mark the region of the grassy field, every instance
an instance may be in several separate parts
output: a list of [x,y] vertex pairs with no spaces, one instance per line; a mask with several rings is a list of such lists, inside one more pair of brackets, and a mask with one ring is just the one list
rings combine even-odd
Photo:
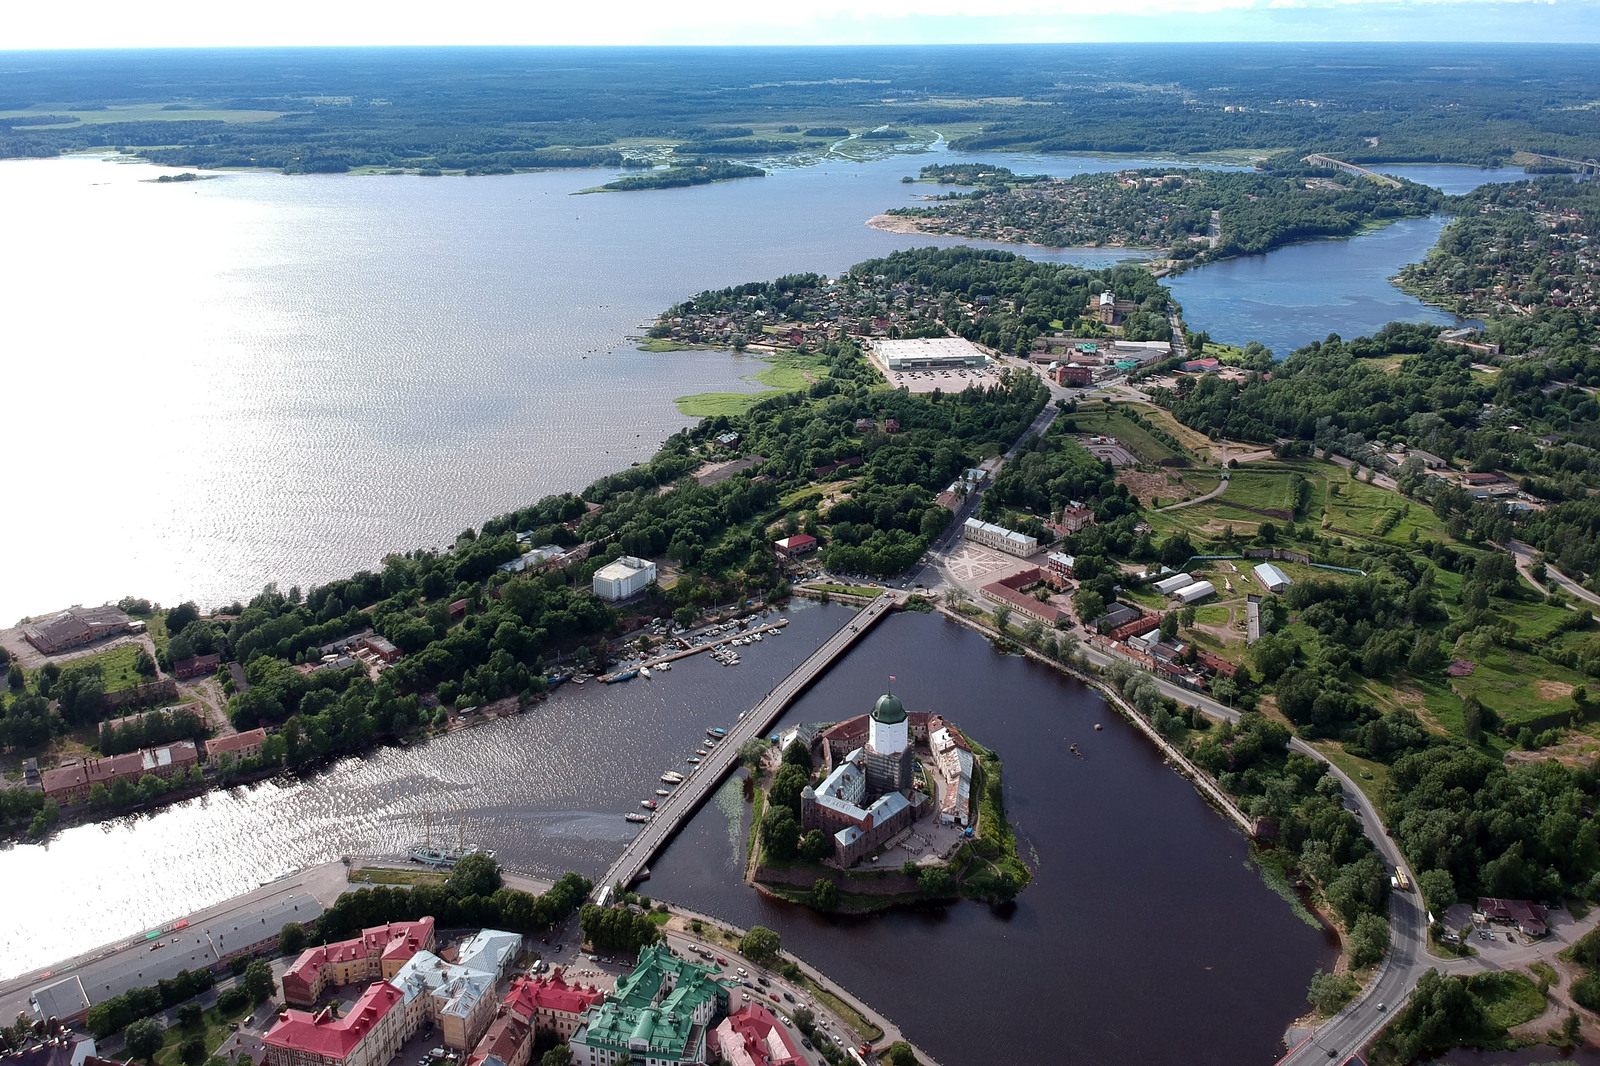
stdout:
[[832,583],[809,585],[805,587],[836,595],[846,595],[870,598],[874,598],[884,590],[875,587],[843,585]]
[[1156,463],[1163,459],[1176,458],[1180,453],[1154,437],[1143,427],[1135,423],[1122,412],[1100,404],[1080,407],[1078,411],[1064,417],[1073,421],[1079,432],[1111,436],[1123,442],[1145,462]]
[[1388,817],[1381,801],[1385,792],[1390,773],[1388,765],[1350,755],[1337,741],[1317,741],[1312,745],[1327,758],[1329,762],[1349,776],[1364,793],[1370,806],[1374,807],[1380,816]]
[[744,380],[764,386],[764,391],[745,393],[719,392],[695,394],[676,398],[674,402],[682,414],[691,417],[707,417],[744,414],[756,401],[778,393],[803,389],[827,375],[819,356],[780,353],[761,359],[771,365],[760,371],[744,376]]
[[1208,605],[1196,607],[1195,619],[1196,623],[1203,625],[1222,626],[1227,624],[1230,616],[1230,608],[1223,604],[1208,604]]
[[147,681],[134,669],[140,646],[126,645],[108,649],[94,655],[71,660],[62,665],[65,670],[92,664],[99,665],[103,671],[104,689],[109,693],[134,687]]
[[690,350],[707,350],[716,347],[711,345],[687,343],[669,338],[646,338],[637,346],[638,350],[656,353],[666,353]]
[[1476,974],[1469,978],[1469,989],[1483,1005],[1490,1021],[1497,1026],[1508,1029],[1539,1017],[1546,1009],[1546,997],[1531,978],[1519,972],[1504,971]]
[[351,883],[412,886],[442,884],[448,876],[446,872],[433,870],[418,870],[377,867],[358,867],[350,871],[348,879]]
[[1324,511],[1330,528],[1395,543],[1409,543],[1413,529],[1420,536],[1444,541],[1447,535],[1443,524],[1426,504],[1407,500],[1395,492],[1344,476],[1330,473]]

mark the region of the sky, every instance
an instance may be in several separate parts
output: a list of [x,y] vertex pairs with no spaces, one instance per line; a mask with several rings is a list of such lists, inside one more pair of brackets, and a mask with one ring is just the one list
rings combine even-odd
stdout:
[[1600,43],[1600,0],[786,0],[611,0],[599,5],[537,0],[277,0],[269,6],[218,3],[214,0],[165,0],[158,4],[132,4],[124,0],[79,0],[71,4],[18,4],[0,20],[0,49],[367,45],[742,45],[1258,41],[1539,42]]

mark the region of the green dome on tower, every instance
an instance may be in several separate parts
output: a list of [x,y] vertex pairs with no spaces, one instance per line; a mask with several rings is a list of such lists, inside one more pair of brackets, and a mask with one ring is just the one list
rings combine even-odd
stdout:
[[876,702],[871,717],[876,721],[883,724],[893,724],[903,722],[908,718],[903,705],[899,698],[891,693],[880,696]]

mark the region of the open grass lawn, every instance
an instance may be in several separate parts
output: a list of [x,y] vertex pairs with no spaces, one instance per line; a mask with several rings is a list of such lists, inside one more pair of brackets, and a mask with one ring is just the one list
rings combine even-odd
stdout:
[[1141,415],[1160,427],[1187,448],[1197,453],[1207,453],[1216,444],[1201,433],[1181,423],[1166,409],[1151,404],[1135,404]]
[[1531,978],[1519,972],[1502,971],[1472,975],[1469,979],[1469,990],[1482,1004],[1491,1022],[1500,1027],[1509,1029],[1538,1017],[1546,1009],[1546,996]]
[[1102,404],[1093,404],[1081,407],[1075,412],[1064,416],[1075,424],[1077,432],[1111,436],[1123,442],[1145,462],[1153,464],[1165,459],[1178,457],[1180,453],[1152,436],[1144,427],[1138,425],[1121,412]]
[[1221,626],[1227,624],[1230,616],[1230,608],[1223,604],[1208,604],[1196,608],[1195,619],[1196,623],[1203,625]]
[[1444,525],[1424,502],[1407,500],[1396,492],[1343,476],[1332,478],[1325,504],[1329,525],[1334,528],[1395,543],[1409,543],[1413,531],[1421,538],[1448,540]]
[[1387,814],[1381,802],[1389,777],[1389,768],[1384,764],[1350,755],[1338,741],[1317,741],[1312,745],[1335,766],[1349,776],[1363,792],[1370,806],[1386,819]]
[[351,883],[413,886],[442,884],[448,876],[446,872],[434,870],[395,869],[380,867],[359,867],[349,872],[348,879]]
[[778,393],[803,389],[827,375],[818,356],[781,353],[760,358],[770,366],[746,376],[745,380],[765,386],[764,391],[749,393],[718,392],[695,394],[676,398],[674,402],[682,414],[691,417],[713,417],[717,415],[739,415],[745,413],[757,401]]
[[1459,735],[1463,728],[1461,699],[1471,693],[1513,727],[1549,716],[1569,713],[1573,710],[1572,687],[1589,681],[1585,676],[1527,653],[1495,647],[1482,657],[1474,660],[1475,668],[1471,674],[1460,678],[1436,677],[1417,682],[1425,694],[1427,707],[1446,728]]
[[107,693],[128,689],[143,683],[147,680],[135,671],[135,664],[140,648],[129,645],[112,648],[94,655],[72,660],[64,665],[64,669],[72,669],[93,663],[99,665],[103,672],[104,688]]

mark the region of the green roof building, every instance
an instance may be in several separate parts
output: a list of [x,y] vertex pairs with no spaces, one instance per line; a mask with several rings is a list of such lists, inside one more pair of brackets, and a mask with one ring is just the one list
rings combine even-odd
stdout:
[[621,1063],[642,1066],[678,1066],[707,1063],[707,1035],[713,1022],[728,1012],[728,991],[716,978],[717,971],[686,960],[660,945],[645,949],[634,972],[619,980],[614,997],[585,1013],[583,1021],[568,1042],[575,1066],[616,1066]]

